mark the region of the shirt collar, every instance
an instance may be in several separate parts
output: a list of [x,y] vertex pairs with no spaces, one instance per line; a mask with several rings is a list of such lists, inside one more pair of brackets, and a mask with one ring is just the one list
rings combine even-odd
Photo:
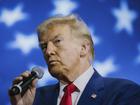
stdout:
[[[91,65],[87,70],[76,79],[73,83],[78,89],[81,93],[82,92],[86,86],[87,84],[94,72],[93,66]],[[60,82],[60,92],[62,92],[64,88],[66,85],[65,85]]]
[[76,87],[81,91],[79,92],[83,92],[83,91],[87,84],[94,72],[94,70],[92,66],[92,65],[82,74],[73,82]]

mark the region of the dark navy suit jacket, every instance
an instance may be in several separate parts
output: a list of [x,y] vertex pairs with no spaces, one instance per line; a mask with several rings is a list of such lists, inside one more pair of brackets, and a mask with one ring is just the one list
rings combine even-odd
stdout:
[[[77,105],[140,105],[140,86],[136,84],[135,83],[128,80],[120,79],[109,78],[105,78],[101,76],[95,71],[93,75],[88,83],[79,100]],[[54,85],[42,87],[37,89],[36,95],[35,97],[34,104],[32,105],[57,105],[57,100],[59,93],[59,83]]]

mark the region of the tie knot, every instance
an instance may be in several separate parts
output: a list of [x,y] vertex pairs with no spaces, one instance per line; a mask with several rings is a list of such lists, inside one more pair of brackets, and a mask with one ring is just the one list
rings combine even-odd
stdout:
[[70,94],[74,92],[74,90],[75,92],[77,88],[76,87],[72,82],[71,84],[69,84],[64,88],[64,92],[68,92]]

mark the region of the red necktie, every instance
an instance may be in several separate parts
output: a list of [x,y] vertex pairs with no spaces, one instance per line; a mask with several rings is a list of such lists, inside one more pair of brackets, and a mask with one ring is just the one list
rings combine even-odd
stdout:
[[61,100],[60,105],[72,105],[72,100],[71,95],[75,90],[76,92],[76,86],[72,83],[68,85],[64,88],[64,94]]

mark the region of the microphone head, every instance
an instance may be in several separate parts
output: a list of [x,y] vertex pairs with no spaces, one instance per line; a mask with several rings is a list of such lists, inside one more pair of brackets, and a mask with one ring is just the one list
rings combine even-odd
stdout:
[[41,79],[43,77],[44,73],[44,71],[40,68],[42,67],[35,66],[37,67],[33,67],[31,73],[35,73],[38,79]]

